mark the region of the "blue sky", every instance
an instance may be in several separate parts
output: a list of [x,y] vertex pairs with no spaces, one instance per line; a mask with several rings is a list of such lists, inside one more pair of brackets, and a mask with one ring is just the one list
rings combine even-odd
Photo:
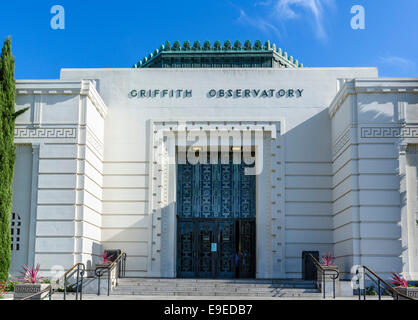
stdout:
[[[36,1],[22,1],[16,0],[2,3],[0,15],[0,40],[11,34],[13,41],[13,51],[16,58],[16,79],[58,78],[60,68],[129,67],[168,40],[172,43],[176,40],[204,41],[247,40],[269,40],[298,59],[307,67],[355,67],[377,66],[381,77],[418,77],[418,0],[213,0],[143,1],[139,0],[99,1],[88,0]],[[353,5],[362,5],[365,9],[366,30],[352,30],[350,23],[352,15],[350,11]],[[54,30],[50,27],[51,7],[58,4],[65,8],[65,30]]]

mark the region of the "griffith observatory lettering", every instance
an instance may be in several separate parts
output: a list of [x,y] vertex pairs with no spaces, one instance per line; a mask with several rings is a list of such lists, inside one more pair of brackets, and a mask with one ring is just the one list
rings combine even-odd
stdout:
[[238,98],[269,98],[278,97],[276,98],[285,97],[301,97],[303,93],[304,89],[221,89],[219,90],[211,89],[207,95],[212,98],[214,97],[225,98],[231,97]]
[[131,96],[129,97],[140,98],[154,98],[158,97],[162,98],[166,97],[171,98],[185,98],[192,97],[192,90],[178,89],[148,89],[146,90],[142,89],[140,90],[131,90],[129,94]]
[[[285,97],[290,98],[298,98],[303,96],[304,89],[285,89],[280,89],[210,89],[206,95],[209,98],[281,98]],[[129,96],[132,98],[190,98],[194,95],[192,89],[134,89],[129,92]]]

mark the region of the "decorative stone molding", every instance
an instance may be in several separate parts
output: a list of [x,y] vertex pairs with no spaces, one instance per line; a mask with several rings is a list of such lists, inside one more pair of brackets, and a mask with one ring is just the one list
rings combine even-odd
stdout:
[[347,79],[344,84],[331,103],[328,109],[330,117],[332,119],[349,95],[357,94],[361,93],[365,94],[386,93],[413,93],[418,94],[418,80],[415,78],[392,78],[388,79],[382,78],[379,79],[376,78],[372,79]]
[[168,193],[169,185],[169,167],[168,152],[164,147],[159,155],[162,159],[161,165],[159,168],[161,175],[160,185],[156,186],[156,191],[159,190],[160,196],[160,200],[159,207],[157,210],[157,215],[156,224],[160,224],[161,228],[161,236],[162,234],[160,251],[157,252],[160,254],[161,268],[161,273],[167,276],[171,274],[168,272],[170,263],[174,263],[169,260],[171,256],[169,254],[165,254],[161,255],[161,252],[166,253],[170,250],[169,249],[171,239],[165,236],[169,233],[170,223],[172,223],[168,217],[169,213],[169,197]]
[[262,131],[271,132],[271,138],[276,139],[277,135],[277,131],[281,129],[276,127],[275,121],[226,121],[203,121],[184,121],[183,125],[182,122],[178,121],[173,122],[157,121],[154,122],[155,128],[157,130],[162,130],[165,132],[170,132],[168,131],[176,132],[179,130],[189,132],[201,132],[201,131],[227,133],[247,131]]
[[80,95],[84,95],[88,96],[90,100],[93,104],[103,119],[105,119],[108,111],[108,109],[92,82],[88,80],[82,80],[81,84],[82,84],[81,90],[80,91]]
[[87,128],[86,133],[86,140],[87,144],[91,145],[98,153],[102,158],[103,156],[103,148],[104,150],[103,144],[91,130]]
[[33,139],[37,139],[46,138],[50,139],[61,138],[77,138],[77,128],[15,128],[15,138],[20,139],[28,138]]
[[400,143],[399,142],[398,147],[399,155],[404,156],[407,152],[408,148],[408,144],[404,142]]
[[334,156],[338,154],[350,140],[350,128],[348,128],[337,140],[334,144],[333,147],[333,152]]
[[95,88],[92,82],[88,80],[74,81],[52,80],[16,80],[16,93],[19,95],[81,95],[88,96],[98,112],[104,118],[106,117],[108,109],[104,102]]
[[[257,220],[257,234],[259,234],[259,243],[266,244],[259,253],[263,258],[259,259],[260,267],[257,275],[262,278],[271,278],[273,272],[272,241],[274,237],[272,227],[272,212],[263,208],[264,204],[272,202],[271,164],[273,155],[272,142],[281,131],[282,120],[260,121],[239,120],[235,121],[203,120],[166,121],[157,119],[150,121],[150,147],[149,172],[150,178],[149,191],[149,247],[148,274],[162,274],[169,277],[174,276],[176,263],[175,258],[175,244],[173,240],[176,232],[175,227],[175,195],[169,192],[170,179],[173,179],[174,174],[168,150],[175,141],[170,141],[180,132],[211,132],[228,133],[248,131],[257,131],[265,133],[260,141],[255,141],[256,145],[260,142],[263,146],[263,165],[267,170],[262,172],[263,182],[257,200],[259,204]],[[164,135],[171,132],[171,138],[165,140]],[[282,202],[282,196],[274,201]],[[277,207],[282,207],[283,203],[277,203]]]
[[33,122],[34,126],[39,126],[41,125],[42,111],[43,106],[42,99],[42,95],[40,94],[35,93],[34,104],[34,110],[33,115],[34,113],[34,118]]
[[364,127],[360,128],[361,132],[361,138],[418,138],[418,126],[407,126],[405,127]]
[[[19,300],[26,297],[44,290],[49,286],[51,286],[49,284],[45,284],[37,283],[35,284],[27,283],[16,284],[14,291],[13,299],[15,300]],[[44,292],[44,293],[37,295],[33,296],[35,297],[30,298],[30,300],[41,300],[46,299],[49,293],[50,292]]]

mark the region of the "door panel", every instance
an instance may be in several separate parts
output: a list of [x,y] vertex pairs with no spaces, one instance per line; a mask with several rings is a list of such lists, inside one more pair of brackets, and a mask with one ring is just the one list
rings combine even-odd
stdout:
[[255,176],[245,175],[246,164],[234,164],[232,155],[223,160],[219,155],[218,164],[177,164],[177,201],[178,233],[177,276],[182,277],[217,278],[254,277],[255,273]]
[[177,258],[178,262],[177,264],[178,268],[178,275],[181,277],[195,277],[195,255],[194,250],[195,240],[194,223],[191,221],[178,221],[178,253],[179,253]]
[[181,218],[219,218],[224,219],[255,218],[256,214],[255,197],[255,175],[245,175],[245,168],[250,166],[243,163],[239,164],[233,164],[231,155],[229,163],[221,163],[221,159],[218,160],[218,164],[195,164],[193,165],[189,163],[177,165],[177,215]]
[[254,278],[256,265],[255,260],[256,256],[255,245],[255,219],[186,219],[178,219],[178,277],[191,278]]
[[195,246],[197,249],[197,268],[196,273],[197,277],[204,278],[209,278],[215,276],[214,263],[211,248],[212,243],[214,243],[215,235],[215,228],[216,226],[214,222],[209,220],[210,221],[201,221],[197,222],[197,231],[196,229],[197,237],[196,235],[197,242]]
[[237,251],[236,243],[235,238],[235,229],[236,221],[218,221],[218,245],[219,249],[217,253],[217,267],[218,271],[217,275],[221,278],[231,278],[235,277],[235,262]]
[[240,220],[239,223],[239,247],[240,256],[239,263],[239,278],[251,278],[255,277],[255,263],[256,259],[255,242],[255,220]]

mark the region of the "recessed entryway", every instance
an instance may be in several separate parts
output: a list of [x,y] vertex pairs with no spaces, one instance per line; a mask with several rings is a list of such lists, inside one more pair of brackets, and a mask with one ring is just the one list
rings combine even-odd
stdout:
[[211,164],[208,160],[207,164],[190,164],[187,160],[185,164],[177,164],[177,277],[190,278],[255,278],[256,238],[256,180],[254,175],[245,175],[245,168],[250,166],[242,162],[234,164],[232,152],[227,161],[219,159],[218,164]]

